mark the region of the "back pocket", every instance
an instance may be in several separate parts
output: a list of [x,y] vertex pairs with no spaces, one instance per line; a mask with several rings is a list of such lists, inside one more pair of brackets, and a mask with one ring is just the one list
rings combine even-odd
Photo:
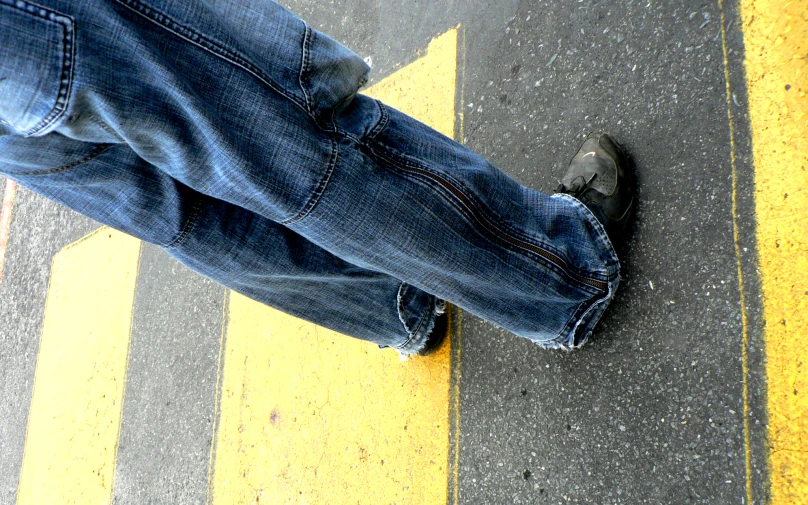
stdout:
[[74,25],[70,18],[45,8],[20,0],[0,0],[0,121],[21,135],[28,136],[42,135],[53,129],[64,115],[67,108],[72,78],[74,43]]

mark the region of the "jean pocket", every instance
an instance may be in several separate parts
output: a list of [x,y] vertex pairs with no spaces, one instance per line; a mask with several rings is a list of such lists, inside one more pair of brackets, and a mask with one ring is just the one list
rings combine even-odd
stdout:
[[65,115],[72,81],[74,42],[74,27],[71,19],[54,11],[20,0],[0,0],[0,98],[0,121],[17,133],[26,137],[42,135],[53,129]]

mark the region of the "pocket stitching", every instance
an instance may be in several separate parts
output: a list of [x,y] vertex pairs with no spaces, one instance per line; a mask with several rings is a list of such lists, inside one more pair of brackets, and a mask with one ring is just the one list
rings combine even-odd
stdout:
[[140,2],[133,0],[114,0],[138,15],[196,46],[242,69],[252,75],[271,89],[303,109],[310,116],[306,104],[301,102],[298,98],[288,93],[279,85],[245,57],[233,50],[225,47],[211,39]]
[[49,114],[32,127],[22,134],[26,136],[33,136],[43,131],[60,119],[67,109],[73,80],[73,71],[75,56],[75,37],[74,22],[72,18],[49,9],[20,0],[16,2],[1,2],[7,6],[54,24],[62,29],[62,39],[63,47],[59,89],[54,105]]
[[87,154],[78,160],[55,168],[39,170],[17,174],[11,174],[13,175],[36,176],[51,175],[63,172],[90,161],[99,156],[108,149],[117,144],[98,144]]

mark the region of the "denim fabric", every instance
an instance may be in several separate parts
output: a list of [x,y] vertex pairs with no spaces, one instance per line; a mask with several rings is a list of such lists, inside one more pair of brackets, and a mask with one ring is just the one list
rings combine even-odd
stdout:
[[161,246],[190,268],[254,299],[337,331],[412,354],[421,346],[445,300],[546,347],[573,347],[584,343],[611,298],[619,280],[619,262],[600,224],[584,206],[569,196],[549,197],[520,185],[484,159],[436,131],[379,102],[357,93],[370,70],[357,55],[309,26],[286,9],[268,0],[213,1],[61,0],[26,1],[0,0],[0,173],[101,222]]

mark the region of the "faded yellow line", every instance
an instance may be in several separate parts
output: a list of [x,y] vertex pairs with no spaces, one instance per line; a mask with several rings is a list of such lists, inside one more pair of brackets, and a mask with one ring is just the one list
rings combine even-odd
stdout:
[[458,30],[455,28],[431,41],[425,55],[364,91],[368,95],[378,99],[408,114],[445,135],[450,137],[454,136],[457,75]]
[[0,210],[0,283],[2,280],[8,241],[10,234],[10,226],[14,201],[16,193],[16,182],[8,178],[6,181],[3,195],[2,206]]
[[768,389],[768,439],[772,505],[808,503],[808,349],[808,203],[808,66],[808,0],[741,0],[746,57],[745,66],[749,98],[755,172],[755,197],[757,221],[757,238],[765,320],[766,366]]
[[452,391],[452,402],[450,411],[453,416],[454,426],[453,424],[454,436],[453,442],[452,479],[452,487],[451,485],[452,496],[451,505],[459,505],[459,475],[461,420],[460,415],[460,390],[461,374],[460,363],[462,352],[462,311],[456,309],[452,312],[453,334],[454,339],[453,343],[452,382],[453,386]]
[[217,361],[217,372],[213,420],[211,432],[211,442],[209,454],[208,471],[208,482],[206,496],[206,504],[212,503],[213,483],[212,477],[214,470],[214,460],[221,399],[225,344],[225,340],[228,318],[230,292],[226,289],[223,294],[224,297],[222,309],[222,325],[220,337],[220,346]]
[[[211,501],[215,504],[279,503],[318,504],[444,503],[448,502],[451,345],[445,345],[436,355],[401,362],[394,351],[380,351],[375,345],[356,340],[294,318],[234,293],[230,296],[222,375],[219,424],[216,439]],[[424,56],[365,91],[450,136],[454,135],[457,61],[457,29],[432,40]]]
[[120,232],[104,227],[63,249],[54,256],[44,316],[17,500],[18,505],[67,504],[103,504],[111,501],[126,372],[136,277],[140,247],[139,241]]
[[751,458],[751,442],[749,422],[748,348],[749,344],[748,319],[741,254],[737,199],[738,192],[737,163],[734,116],[732,112],[732,94],[726,38],[726,23],[723,0],[718,0],[721,19],[721,34],[726,92],[727,113],[729,126],[732,185],[732,211],[734,244],[740,301],[740,305],[742,324],[742,344],[743,404],[744,447],[745,477],[745,489],[748,503],[754,503],[753,496]]
[[[454,434],[453,444],[452,477],[452,483],[451,487],[452,497],[451,505],[459,505],[459,468],[461,445],[460,385],[461,381],[462,332],[463,313],[459,308],[455,308],[451,314],[454,332],[452,366],[452,402],[450,408],[450,413],[453,417],[454,422],[453,426]],[[457,106],[459,110],[459,128],[457,139],[460,143],[465,144],[465,119],[464,115],[465,107],[466,57],[466,29],[464,25],[458,25],[460,39],[459,48],[459,56],[461,63],[460,97]]]

